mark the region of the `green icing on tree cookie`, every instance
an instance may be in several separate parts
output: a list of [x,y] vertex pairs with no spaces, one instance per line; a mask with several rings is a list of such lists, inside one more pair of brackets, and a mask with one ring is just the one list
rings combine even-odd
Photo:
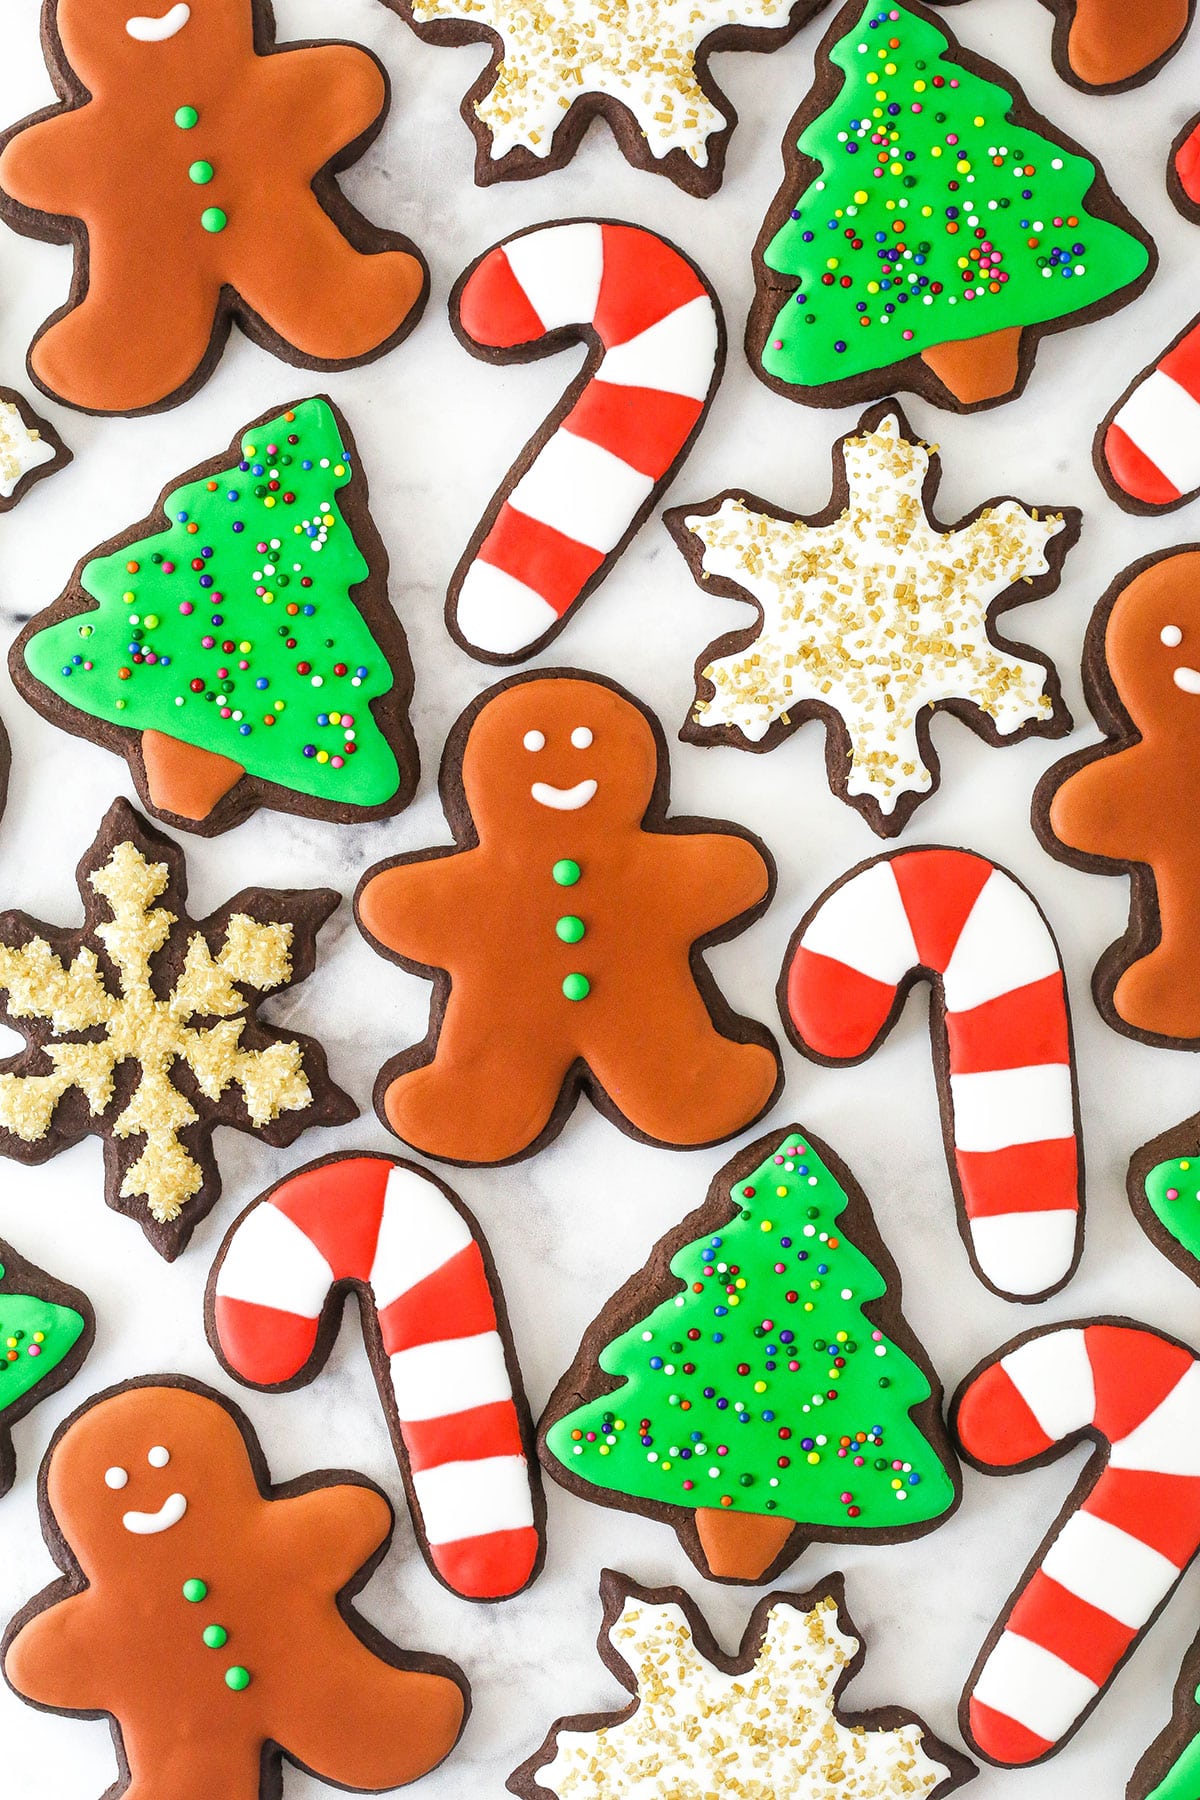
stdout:
[[1088,214],[1083,203],[1096,175],[1094,164],[1008,118],[1014,96],[948,56],[949,40],[933,21],[905,8],[869,1],[858,22],[828,53],[844,79],[827,108],[803,128],[797,146],[821,168],[763,254],[766,266],[799,282],[766,338],[761,364],[769,376],[790,384],[816,386],[884,368],[938,345],[1057,320],[1097,303],[1138,279],[1149,263],[1145,246],[1118,226]]
[[678,1251],[670,1266],[682,1289],[606,1346],[598,1361],[623,1386],[564,1415],[547,1433],[548,1450],[576,1477],[622,1495],[689,1508],[772,1514],[820,1528],[895,1530],[939,1518],[955,1504],[952,1478],[910,1415],[932,1392],[924,1373],[863,1311],[886,1293],[886,1283],[865,1255],[835,1230],[849,1197],[805,1140],[791,1133],[775,1153],[730,1192],[735,1211],[728,1225]]
[[[85,1321],[78,1312],[45,1299],[0,1291],[0,1413],[24,1396],[64,1361],[84,1330]],[[0,1280],[5,1272],[0,1265]]]
[[[1200,1793],[1200,1735],[1196,1735],[1188,1744],[1160,1782],[1145,1795],[1145,1800],[1195,1800]],[[1200,1705],[1200,1689],[1193,1698]]]
[[1200,1153],[1193,1157],[1176,1158],[1156,1165],[1146,1177],[1145,1188],[1147,1200],[1157,1219],[1190,1255],[1200,1259]]
[[397,758],[368,709],[393,686],[393,672],[351,595],[370,571],[337,498],[354,478],[336,418],[324,400],[310,399],[246,434],[237,466],[187,482],[165,499],[166,528],[84,565],[80,583],[97,608],[51,624],[31,637],[24,652],[31,673],[72,707],[116,726],[155,732],[234,761],[250,774],[328,803],[369,807],[384,804],[397,792]]

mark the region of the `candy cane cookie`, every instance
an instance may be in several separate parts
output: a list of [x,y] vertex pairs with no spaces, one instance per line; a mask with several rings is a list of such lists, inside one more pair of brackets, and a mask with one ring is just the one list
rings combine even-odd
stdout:
[[1171,511],[1193,499],[1200,490],[1200,317],[1196,316],[1158,357],[1138,374],[1098,428],[1093,457],[1098,474],[1109,495],[1127,511],[1151,515]]
[[476,1223],[450,1190],[418,1167],[385,1155],[348,1154],[328,1156],[297,1171],[254,1201],[229,1230],[213,1267],[205,1305],[209,1341],[226,1370],[247,1385],[279,1391],[306,1386],[322,1370],[337,1336],[347,1290],[357,1291],[366,1343],[423,1554],[434,1573],[452,1591],[470,1600],[499,1600],[521,1591],[537,1575],[544,1552],[544,1505],[522,1385],[495,1268]]
[[1008,1473],[1043,1466],[1088,1438],[1096,1447],[1073,1492],[985,1644],[964,1691],[959,1720],[968,1744],[988,1761],[1006,1767],[1025,1766],[1051,1757],[1075,1733],[1154,1620],[1200,1548],[1200,1371],[1196,1352],[1171,1337],[1124,1319],[1101,1319],[1042,1328],[1016,1339],[969,1375],[952,1403],[951,1422],[965,1457],[979,1469]]
[[947,1156],[958,1205],[960,1230],[978,1277],[1004,1298],[1025,1302],[1043,1299],[1070,1279],[1082,1249],[1082,1155],[1070,1019],[1061,958],[1049,925],[1033,897],[1011,874],[973,851],[927,847],[888,853],[848,871],[808,911],[789,944],[777,993],[785,1026],[793,1043],[815,1061],[830,1065],[864,1061],[889,1034],[915,981],[928,979],[933,989],[931,1029]]
[[579,220],[534,226],[489,249],[459,280],[450,301],[451,326],[470,353],[497,364],[534,360],[574,342],[587,344],[590,353],[581,373],[515,462],[488,507],[451,580],[446,607],[447,626],[459,645],[483,662],[520,662],[541,648],[561,630],[572,609],[600,583],[657,502],[686,456],[708,410],[724,364],[725,334],[720,306],[706,278],[680,250],[647,228],[607,221]]

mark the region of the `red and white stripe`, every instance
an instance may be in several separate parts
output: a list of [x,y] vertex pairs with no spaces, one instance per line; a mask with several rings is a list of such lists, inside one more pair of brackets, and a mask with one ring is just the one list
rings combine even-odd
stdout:
[[603,356],[579,398],[510,490],[504,486],[492,504],[483,542],[451,588],[451,617],[464,644],[485,656],[511,660],[528,653],[558,623],[619,552],[638,517],[654,503],[681,457],[715,390],[722,333],[715,298],[692,264],[675,248],[643,227],[589,221],[547,224],[500,243],[477,264],[458,297],[458,321],[465,336],[481,346],[503,350],[524,347],[563,327],[596,334]]
[[1200,322],[1199,318],[1139,380],[1112,418],[1103,438],[1102,457],[1113,483],[1144,507],[1170,507],[1200,489]]
[[802,1047],[829,1061],[861,1061],[878,1045],[889,1023],[901,985],[915,974],[931,972],[943,1012],[949,1064],[950,1118],[946,1122],[947,1155],[953,1154],[975,1268],[1005,1298],[1038,1299],[1062,1284],[1075,1264],[1082,1222],[1075,1080],[1064,979],[1057,945],[1035,902],[1012,876],[983,857],[961,849],[927,848],[889,853],[874,860],[826,893],[807,918],[787,974],[786,997],[789,1018]]
[[220,1351],[234,1374],[266,1388],[301,1379],[317,1345],[319,1318],[335,1283],[352,1283],[368,1290],[388,1362],[389,1381],[381,1390],[398,1458],[409,1472],[431,1561],[447,1585],[470,1599],[497,1599],[519,1591],[532,1575],[540,1551],[529,1465],[486,1264],[467,1221],[432,1180],[413,1167],[384,1157],[346,1156],[305,1168],[253,1204],[226,1238],[214,1288],[214,1318]]
[[1195,1353],[1144,1327],[1097,1324],[1051,1327],[1002,1354],[971,1383],[957,1403],[956,1430],[966,1454],[977,1463],[1004,1469],[1026,1463],[1087,1432],[1099,1439],[1108,1461],[1083,1500],[1045,1544],[1035,1572],[1023,1583],[1005,1615],[1001,1635],[969,1684],[965,1698],[970,1740],[983,1757],[1002,1766],[1021,1766],[1051,1755],[1076,1728],[1166,1600],[1200,1548],[1200,1371]]

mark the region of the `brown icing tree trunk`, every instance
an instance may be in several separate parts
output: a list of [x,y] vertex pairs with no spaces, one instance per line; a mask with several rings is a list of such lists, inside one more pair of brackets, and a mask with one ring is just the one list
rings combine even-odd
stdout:
[[193,820],[203,820],[245,773],[243,766],[228,757],[188,744],[156,730],[147,729],[142,732],[141,747],[150,800],[156,808]]
[[776,1559],[796,1527],[794,1520],[780,1515],[768,1515],[717,1508],[702,1508],[695,1512],[696,1528],[712,1576],[753,1581],[759,1579]]
[[1068,40],[1068,59],[1073,72],[1083,81],[1096,86],[1113,85],[1135,77],[1167,53],[1187,28],[1189,13],[1188,0],[1078,0]]
[[1017,379],[1019,370],[1019,346],[1022,327],[1017,326],[997,331],[979,337],[949,342],[928,348],[922,352],[922,359],[948,391],[965,406],[1011,393]]

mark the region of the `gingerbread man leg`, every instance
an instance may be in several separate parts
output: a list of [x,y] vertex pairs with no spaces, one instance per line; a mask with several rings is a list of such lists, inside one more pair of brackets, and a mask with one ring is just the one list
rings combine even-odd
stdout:
[[[464,1697],[456,1683],[441,1674],[395,1668],[379,1659],[338,1620],[322,1628],[315,1619],[303,1643],[290,1647],[289,1713],[272,1721],[271,1733],[293,1758],[325,1781],[353,1790],[373,1792],[402,1786],[423,1776],[450,1753],[462,1729]],[[321,1706],[313,1706],[311,1696],[320,1693]],[[205,1800],[217,1800],[215,1788]]]
[[1188,0],[1107,0],[1078,0],[1068,42],[1069,63],[1082,80],[1101,86],[1120,82],[1135,76],[1168,52],[1187,28],[1189,12]]
[[544,1021],[529,1026],[489,1004],[486,995],[449,1001],[433,1062],[397,1077],[386,1091],[384,1107],[389,1124],[400,1138],[427,1154],[467,1162],[497,1162],[521,1155],[541,1135],[555,1107],[574,1055],[569,1045],[547,1042]]
[[[420,298],[427,278],[421,261],[409,252],[394,250],[366,255],[352,246],[313,195],[298,200],[253,242],[244,245],[231,277],[240,295],[266,324],[304,356],[327,361],[358,360],[384,343],[397,331]],[[345,303],[353,293],[354,307]]]
[[[166,1800],[210,1800],[261,1800],[262,1735],[254,1728],[232,1733],[225,1720],[218,1731],[202,1706],[194,1703],[190,1712],[185,1703],[156,1707],[152,1716],[122,1722],[122,1746],[130,1772],[129,1786],[121,1791],[121,1800]],[[169,1770],[169,1786],[164,1786],[164,1776]]]
[[1189,941],[1180,942],[1168,936],[1150,953],[1131,965],[1120,977],[1113,990],[1113,1004],[1120,1018],[1136,1029],[1150,1033],[1184,1039],[1200,1037],[1200,996],[1196,995],[1194,982],[1195,944],[1193,933]]
[[158,402],[187,383],[202,362],[210,345],[220,285],[205,273],[187,271],[165,246],[151,255],[144,233],[144,222],[139,221],[122,234],[108,233],[102,253],[90,258],[87,291],[78,305],[49,327],[35,343],[29,357],[33,373],[46,389],[74,406],[98,412],[132,412]]
[[652,1018],[643,1007],[635,1027],[619,1037],[607,1032],[600,1042],[588,1045],[587,1062],[597,1079],[630,1124],[647,1137],[675,1145],[702,1144],[728,1137],[751,1124],[767,1106],[778,1079],[778,1064],[770,1049],[759,1043],[735,1043],[717,1032],[697,991],[689,1005],[690,1029],[680,1027],[680,1014],[672,1010],[673,1029],[667,1035],[656,1030]]

